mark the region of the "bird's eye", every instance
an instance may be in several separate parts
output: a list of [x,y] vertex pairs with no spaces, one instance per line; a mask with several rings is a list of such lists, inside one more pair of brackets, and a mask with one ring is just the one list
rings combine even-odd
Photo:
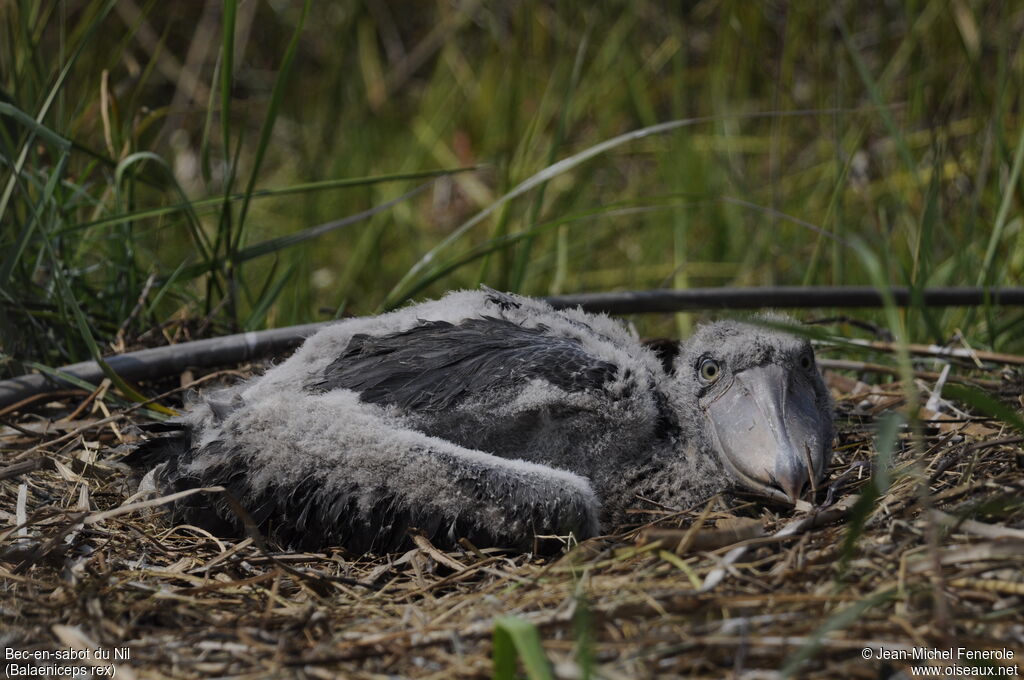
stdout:
[[699,366],[699,372],[702,379],[710,383],[715,381],[719,378],[720,372],[720,366],[714,359],[704,359]]
[[799,358],[800,367],[805,370],[809,370],[812,366],[814,361],[813,356],[810,352],[806,352]]

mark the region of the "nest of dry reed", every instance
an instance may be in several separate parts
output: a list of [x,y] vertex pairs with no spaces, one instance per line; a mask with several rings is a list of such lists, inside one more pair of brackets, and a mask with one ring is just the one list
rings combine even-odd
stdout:
[[[551,559],[472,548],[445,554],[417,535],[406,553],[380,556],[279,551],[255,537],[231,539],[168,523],[155,501],[134,499],[127,468],[118,462],[132,442],[139,411],[109,409],[97,395],[68,391],[0,411],[0,647],[39,657],[14,661],[23,668],[56,663],[56,653],[79,649],[77,664],[98,673],[113,664],[118,677],[490,677],[494,618],[513,615],[536,626],[555,677],[772,677],[847,678],[913,677],[913,665],[961,666],[978,675],[1007,673],[1024,655],[1024,461],[1021,435],[998,421],[971,416],[964,404],[934,399],[924,406],[936,376],[920,373],[921,431],[901,430],[895,440],[889,484],[871,494],[876,418],[904,406],[904,390],[869,365],[833,364],[862,373],[826,373],[836,400],[839,436],[828,489],[820,489],[815,507],[766,507],[756,500],[721,496],[696,509],[638,507],[635,527],[576,546]],[[1020,373],[990,364],[988,369],[959,365],[946,380],[971,382],[1004,401],[1020,400]],[[961,648],[992,659],[912,659],[931,650],[956,655]]]

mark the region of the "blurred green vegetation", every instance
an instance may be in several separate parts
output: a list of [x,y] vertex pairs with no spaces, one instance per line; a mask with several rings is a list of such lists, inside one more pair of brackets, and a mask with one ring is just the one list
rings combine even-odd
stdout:
[[[631,288],[873,283],[859,246],[870,249],[890,283],[910,285],[1017,285],[1024,267],[1021,202],[1024,4],[962,0],[809,3],[745,1],[558,3],[539,0],[321,3],[293,1],[9,0],[0,9],[0,335],[8,374],[24,359],[54,364],[87,358],[99,346],[161,341],[151,329],[202,334],[371,313],[454,288],[486,285],[534,294]],[[943,341],[960,329],[977,345],[1024,351],[1024,317],[1019,310],[913,310],[902,319],[912,340]],[[694,122],[617,145],[558,173],[552,164],[634,129],[689,117]],[[638,318],[643,333],[686,332],[687,316]],[[547,169],[552,177],[525,192],[514,189]],[[314,232],[311,228],[368,212],[366,216]]]

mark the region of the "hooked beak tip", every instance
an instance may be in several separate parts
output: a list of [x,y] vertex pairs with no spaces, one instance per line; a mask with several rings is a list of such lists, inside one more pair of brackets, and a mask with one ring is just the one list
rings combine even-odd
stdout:
[[785,475],[782,479],[778,480],[778,484],[787,497],[792,501],[794,505],[799,501],[804,494],[807,484],[807,477],[803,474],[799,472],[791,475]]

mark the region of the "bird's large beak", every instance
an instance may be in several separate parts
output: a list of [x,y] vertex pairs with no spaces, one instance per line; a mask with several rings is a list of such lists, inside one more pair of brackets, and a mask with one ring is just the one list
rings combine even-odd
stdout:
[[812,386],[808,381],[773,363],[741,371],[733,377],[733,382],[703,405],[723,461],[728,469],[745,485],[775,498],[795,502],[802,496],[809,480],[819,481],[823,476],[830,453],[831,441],[831,424],[821,412]]

